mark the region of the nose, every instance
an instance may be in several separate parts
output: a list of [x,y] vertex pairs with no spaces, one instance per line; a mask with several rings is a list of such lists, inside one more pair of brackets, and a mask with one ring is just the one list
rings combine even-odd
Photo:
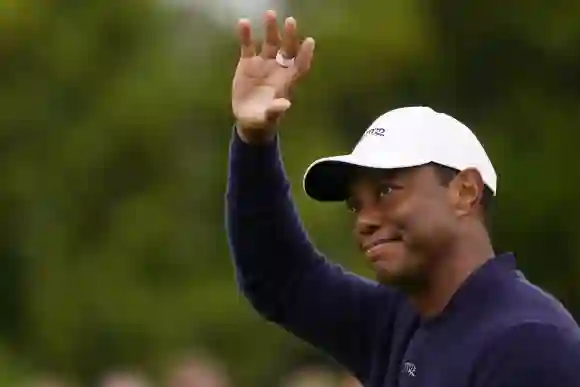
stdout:
[[358,235],[362,237],[370,236],[374,234],[381,226],[380,218],[376,212],[377,211],[373,211],[366,210],[360,212],[357,217],[355,226],[355,230]]

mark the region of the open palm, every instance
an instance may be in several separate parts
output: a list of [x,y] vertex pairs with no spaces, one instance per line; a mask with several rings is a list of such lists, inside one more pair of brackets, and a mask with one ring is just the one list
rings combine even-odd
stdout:
[[[283,37],[278,30],[276,15],[273,11],[268,11],[264,16],[266,34],[260,54],[257,55],[250,24],[247,20],[240,20],[238,30],[241,46],[241,56],[234,76],[232,88],[232,108],[239,127],[247,131],[263,130],[267,128],[281,116],[290,106],[289,93],[292,86],[296,84],[297,80],[308,72],[312,60],[314,47],[314,40],[308,37],[300,44],[297,34],[296,21],[292,18],[286,18]],[[276,56],[279,51],[287,58],[292,58],[293,63],[287,68],[277,63]]]

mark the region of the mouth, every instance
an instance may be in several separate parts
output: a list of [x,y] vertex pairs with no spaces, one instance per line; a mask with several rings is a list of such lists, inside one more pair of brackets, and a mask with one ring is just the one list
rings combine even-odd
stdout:
[[392,236],[394,237],[384,238],[380,238],[364,245],[363,248],[367,255],[372,255],[373,252],[377,250],[380,246],[390,243],[398,242],[402,241],[402,237],[400,236]]

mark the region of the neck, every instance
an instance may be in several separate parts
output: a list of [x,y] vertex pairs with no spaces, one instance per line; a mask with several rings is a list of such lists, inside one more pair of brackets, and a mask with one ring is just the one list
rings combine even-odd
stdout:
[[438,264],[430,268],[428,281],[428,285],[421,290],[409,295],[411,302],[419,312],[423,318],[428,318],[435,317],[443,311],[456,292],[470,275],[495,255],[490,241],[486,234],[486,236],[481,238],[464,238],[465,243],[455,247],[452,252],[448,253],[444,259],[437,260]]

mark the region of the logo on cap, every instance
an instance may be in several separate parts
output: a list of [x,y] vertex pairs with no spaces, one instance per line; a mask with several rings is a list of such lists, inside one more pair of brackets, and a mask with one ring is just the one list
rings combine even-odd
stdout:
[[363,137],[370,136],[384,136],[384,134],[386,130],[383,128],[368,128],[363,135]]
[[372,128],[367,129],[364,133],[360,138],[356,145],[357,146],[366,138],[369,136],[383,137],[386,131],[386,129],[378,127],[374,128],[375,127],[370,127]]

